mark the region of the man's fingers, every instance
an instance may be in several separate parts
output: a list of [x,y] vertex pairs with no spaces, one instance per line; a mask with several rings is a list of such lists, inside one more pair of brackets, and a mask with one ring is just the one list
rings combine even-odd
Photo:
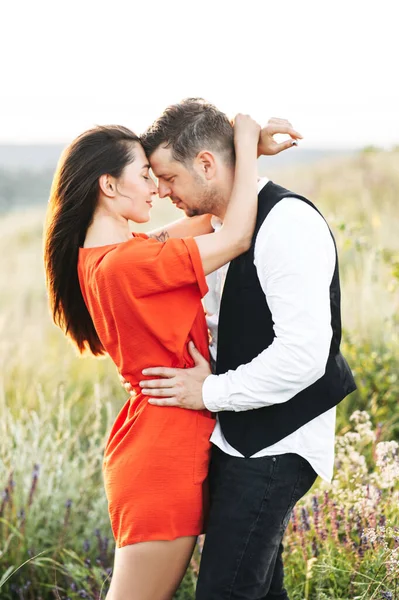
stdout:
[[157,376],[161,377],[170,378],[175,376],[177,372],[176,369],[164,367],[155,367],[151,368],[143,369],[142,374],[146,376]]
[[143,395],[149,395],[159,397],[168,397],[175,396],[177,392],[178,391],[174,388],[143,388],[142,391]]
[[208,364],[208,360],[207,362],[206,360],[195,346],[193,342],[191,341],[190,340],[188,347],[191,356],[194,360],[196,366],[203,365],[204,363]]
[[167,379],[164,379],[146,380],[139,382],[140,387],[143,388],[170,388],[174,387],[175,383],[175,378],[171,378]]
[[172,397],[165,399],[162,400],[154,398],[149,398],[148,403],[153,405],[160,406],[180,406],[176,398]]

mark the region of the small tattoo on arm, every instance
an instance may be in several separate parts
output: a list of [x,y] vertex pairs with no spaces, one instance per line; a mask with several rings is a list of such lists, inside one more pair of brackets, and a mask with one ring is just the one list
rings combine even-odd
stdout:
[[149,237],[161,242],[165,242],[170,236],[167,230],[163,230],[165,231],[162,231],[157,234],[153,234],[149,235]]

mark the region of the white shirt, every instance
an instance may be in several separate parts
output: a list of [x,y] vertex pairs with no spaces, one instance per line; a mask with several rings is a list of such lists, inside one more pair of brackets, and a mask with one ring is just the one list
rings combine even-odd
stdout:
[[[250,362],[222,375],[211,375],[205,381],[203,387],[203,400],[209,410],[215,412],[226,410],[238,411],[255,409],[278,403],[286,402],[302,390],[310,386],[324,374],[332,337],[330,299],[330,286],[334,271],[336,258],[334,245],[326,222],[314,209],[305,203],[291,198],[284,198],[272,209],[259,230],[254,248],[254,263],[273,318],[275,337],[273,343]],[[333,474],[336,407],[333,407],[278,442],[254,454],[251,458],[287,453],[297,453],[306,459],[323,479],[330,482]],[[205,298],[205,307],[208,313],[207,321],[212,337],[210,348],[212,356],[216,359],[217,327],[221,296],[228,265],[208,277],[209,292]],[[218,420],[210,440],[227,454],[244,457],[226,441]],[[269,181],[265,178],[259,181],[258,192]]]

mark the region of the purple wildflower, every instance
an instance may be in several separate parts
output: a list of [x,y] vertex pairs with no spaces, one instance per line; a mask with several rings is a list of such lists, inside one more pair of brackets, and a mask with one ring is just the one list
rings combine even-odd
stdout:
[[36,490],[37,484],[40,468],[38,464],[35,464],[33,469],[32,480],[31,488],[30,490],[28,504],[28,508],[31,506],[33,499],[34,494]]
[[302,507],[301,512],[301,516],[303,527],[305,531],[309,531],[311,527],[310,526],[309,518],[309,514],[306,508],[304,507]]
[[318,549],[318,545],[316,539],[316,537],[313,537],[312,544],[312,552],[314,557],[317,557],[319,553]]

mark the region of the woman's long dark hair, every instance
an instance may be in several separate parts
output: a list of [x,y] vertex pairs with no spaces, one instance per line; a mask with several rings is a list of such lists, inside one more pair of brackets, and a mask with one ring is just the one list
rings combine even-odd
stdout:
[[134,143],[140,142],[139,138],[128,129],[121,126],[98,126],[80,135],[65,151],[60,160],[52,183],[44,237],[44,257],[47,285],[53,320],[74,342],[81,353],[88,349],[95,355],[101,355],[105,352],[83,298],[79,282],[77,268],[79,249],[83,244],[97,205],[99,188],[99,178],[106,173],[118,178],[126,166],[134,160]]

